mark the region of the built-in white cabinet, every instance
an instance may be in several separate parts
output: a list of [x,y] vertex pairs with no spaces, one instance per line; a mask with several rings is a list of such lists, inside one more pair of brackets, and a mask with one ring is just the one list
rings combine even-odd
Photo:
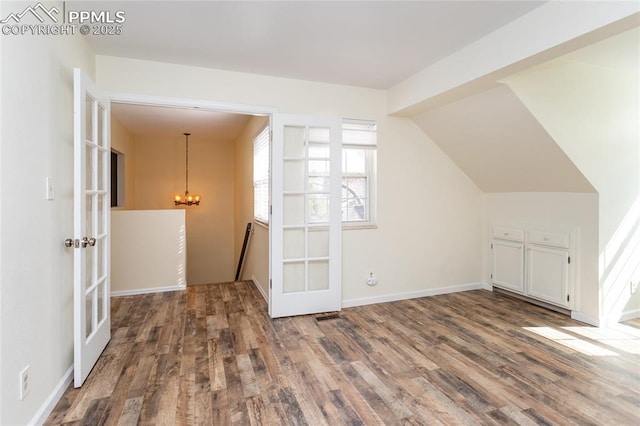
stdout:
[[494,286],[562,307],[568,308],[572,307],[570,282],[571,272],[571,235],[567,232],[550,232],[545,230],[495,226],[492,229],[491,252],[491,281]]
[[492,282],[496,285],[506,289],[520,293],[524,293],[524,242],[512,239],[498,238],[494,238],[492,245],[493,256],[492,257]]

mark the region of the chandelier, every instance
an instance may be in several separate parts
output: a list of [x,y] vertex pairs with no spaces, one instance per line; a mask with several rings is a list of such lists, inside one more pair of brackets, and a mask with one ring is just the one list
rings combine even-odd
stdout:
[[186,139],[185,150],[185,189],[184,196],[178,195],[174,195],[174,202],[175,206],[184,205],[190,206],[193,205],[200,205],[200,196],[190,194],[188,190],[188,168],[189,160],[188,153],[189,139],[190,133],[184,133]]

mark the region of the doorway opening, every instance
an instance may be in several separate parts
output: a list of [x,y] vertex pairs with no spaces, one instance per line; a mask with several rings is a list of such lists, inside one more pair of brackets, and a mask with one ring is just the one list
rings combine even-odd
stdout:
[[[112,209],[112,294],[117,295],[176,290],[191,285],[234,281],[247,222],[253,222],[250,250],[246,256],[241,280],[253,280],[268,302],[269,258],[269,232],[267,224],[254,222],[253,199],[253,141],[256,135],[271,123],[270,109],[191,101],[138,97],[112,98],[111,109],[112,148],[125,156],[123,184],[124,203]],[[177,246],[168,252],[161,242],[139,254],[132,246],[129,228],[118,229],[123,217],[134,212],[155,212],[153,219],[142,220],[144,226],[156,225],[153,236],[168,232],[169,246]],[[185,132],[189,132],[189,189],[201,196],[200,206],[174,206],[173,197],[185,189]],[[144,268],[136,259],[152,258],[155,250],[163,254],[154,260],[158,267]],[[184,223],[176,222],[170,217],[172,213],[183,214]],[[140,277],[139,269],[146,269],[149,277]],[[126,251],[131,246],[131,253],[116,253],[117,247]],[[158,276],[160,268],[164,270],[163,276]],[[138,268],[133,274],[131,268]]]

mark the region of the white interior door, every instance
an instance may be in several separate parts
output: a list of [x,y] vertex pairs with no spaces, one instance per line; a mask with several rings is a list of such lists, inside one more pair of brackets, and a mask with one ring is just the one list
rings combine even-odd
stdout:
[[270,314],[272,318],[321,312],[339,311],[341,307],[341,119],[280,115],[273,115],[273,136],[271,165],[272,189],[272,213],[270,225],[271,240],[271,265]]
[[110,339],[109,225],[110,211],[109,184],[110,145],[109,128],[109,100],[98,92],[91,80],[79,69],[74,69],[74,277],[74,387],[81,386]]

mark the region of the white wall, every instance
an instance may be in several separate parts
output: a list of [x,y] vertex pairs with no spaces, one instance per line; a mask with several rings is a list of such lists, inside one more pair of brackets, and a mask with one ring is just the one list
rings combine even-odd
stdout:
[[186,267],[187,255],[185,217],[185,210],[131,210],[127,211],[112,211],[111,216],[111,294],[125,294],[142,293],[146,291],[168,291],[186,287]]
[[[475,184],[407,117],[386,117],[378,121],[377,229],[356,229],[343,231],[343,303],[349,305],[364,303],[368,300],[384,300],[387,295],[425,295],[442,288],[481,282],[482,206],[482,194]],[[366,286],[365,281],[371,271],[378,276],[379,284],[374,287]]]
[[[356,300],[360,303],[385,297],[480,282],[482,278],[481,252],[482,236],[482,193],[410,119],[387,117],[384,91],[295,80],[104,56],[97,56],[97,84],[108,91],[275,107],[285,113],[324,115],[377,120],[378,124],[378,229],[345,231],[343,235],[343,300]],[[377,287],[366,287],[365,280],[369,271],[373,271],[381,278]]]
[[[68,371],[73,361],[73,325],[72,250],[64,248],[63,241],[73,235],[73,67],[82,67],[91,77],[94,72],[93,53],[81,36],[2,36],[1,59],[2,69],[0,99],[2,106],[0,119],[1,123],[0,191],[2,198],[19,201],[0,205],[0,291],[2,295],[0,309],[0,385],[2,389],[0,425],[26,424],[33,419]],[[19,371],[30,364],[31,391],[23,401],[19,401],[18,388]],[[45,200],[45,179],[48,175],[55,180],[55,200]],[[15,9],[14,5],[3,4],[0,15],[4,16]]]
[[528,227],[535,226],[545,230],[563,232],[577,232],[576,250],[576,273],[577,305],[575,309],[581,318],[597,323],[599,302],[598,259],[598,194],[570,193],[520,193],[498,193],[484,194],[485,211],[484,276],[485,282],[490,282],[489,272],[490,256],[490,226],[497,225]]
[[640,130],[638,124],[640,113],[640,29],[636,28],[542,65],[505,79],[507,83],[558,144],[567,154],[599,193],[599,239],[601,290],[602,297],[600,317],[603,322],[618,320],[626,303],[620,301],[630,299],[629,280],[633,277],[628,273],[611,275],[618,267],[616,263],[625,263],[634,252],[633,248],[626,254],[627,241],[633,241],[632,234],[620,235],[621,226],[626,222],[637,223],[640,217],[633,206],[640,201],[640,181],[638,173],[640,166]]

